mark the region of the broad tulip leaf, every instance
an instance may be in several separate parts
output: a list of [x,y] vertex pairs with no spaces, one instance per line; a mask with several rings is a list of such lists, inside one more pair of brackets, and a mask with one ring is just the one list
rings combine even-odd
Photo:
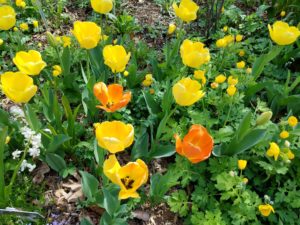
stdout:
[[175,146],[173,145],[167,145],[157,144],[151,151],[149,155],[149,158],[161,158],[168,157],[174,154],[175,154],[176,150],[175,152]]
[[149,143],[149,135],[146,128],[145,128],[139,133],[141,133],[137,138],[131,151],[131,159],[134,160],[139,159],[137,158],[142,158],[146,157],[148,153]]
[[155,115],[162,111],[161,110],[159,104],[156,102],[155,101],[153,95],[152,95],[148,92],[143,91],[143,95],[148,109],[149,113]]
[[86,217],[80,220],[80,225],[93,225],[92,220],[91,222],[90,218]]
[[242,120],[237,131],[237,137],[238,139],[242,139],[249,130],[250,128],[252,115],[251,111],[249,111]]
[[51,168],[57,172],[59,172],[60,173],[64,171],[67,167],[65,160],[60,156],[56,154],[52,153],[47,153],[46,156],[46,162]]
[[72,138],[68,136],[63,134],[59,134],[59,135],[54,136],[52,140],[47,148],[47,152],[54,152],[63,144],[67,141],[68,141]]
[[103,204],[103,206],[106,210],[108,214],[112,217],[113,217],[114,213],[118,210],[120,206],[120,202],[117,195],[113,195],[108,189],[104,188],[102,189],[104,197]]
[[29,104],[27,104],[25,105],[25,109],[24,111],[26,119],[28,123],[32,130],[37,131],[41,128],[41,124],[39,120],[38,119],[36,114],[32,108]]
[[84,171],[80,171],[80,173],[82,177],[82,187],[84,195],[88,198],[88,200],[93,202],[95,199],[95,194],[98,192],[99,182],[94,176]]
[[261,55],[261,56],[256,59],[253,65],[252,70],[252,76],[254,77],[254,81],[255,80],[260,76],[263,71],[265,66],[271,61],[280,53],[283,48],[283,46],[277,46],[277,45],[272,47],[269,53]]

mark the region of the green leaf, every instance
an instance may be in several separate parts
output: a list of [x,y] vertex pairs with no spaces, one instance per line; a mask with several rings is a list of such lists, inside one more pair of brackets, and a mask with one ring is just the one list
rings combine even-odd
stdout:
[[167,202],[170,207],[170,210],[173,212],[178,213],[180,217],[182,217],[186,216],[189,210],[188,201],[188,197],[185,191],[181,190],[178,191],[174,192],[173,192],[171,196],[169,197]]
[[29,104],[25,104],[24,111],[26,119],[28,123],[32,130],[37,131],[41,128],[41,124],[36,115],[36,114],[32,108]]
[[153,95],[152,95],[148,92],[143,91],[143,95],[149,112],[150,114],[155,115],[162,111],[161,110],[159,104],[156,102],[155,101]]
[[248,133],[250,128],[252,115],[251,111],[249,111],[245,116],[241,122],[237,131],[237,137],[238,139],[242,139],[246,134],[247,133]]
[[273,46],[269,52],[269,53],[261,55],[260,57],[256,59],[253,65],[252,70],[252,76],[254,77],[254,81],[255,80],[260,76],[263,71],[265,66],[271,61],[280,53],[284,46],[280,46],[276,45],[277,46]]
[[90,218],[86,217],[80,220],[80,225],[94,225],[92,221],[91,222]]
[[111,193],[108,189],[104,188],[102,189],[104,197],[103,204],[103,205],[106,210],[111,217],[113,217],[114,213],[119,209],[120,205],[120,201],[118,200],[118,196],[116,195],[111,194]]
[[144,128],[140,133],[140,134],[137,138],[131,151],[131,159],[134,160],[140,158],[146,157],[148,155],[149,141],[149,135],[146,128]]
[[224,155],[232,156],[236,154],[241,153],[253,147],[261,141],[262,141],[266,133],[266,130],[264,129],[254,129],[244,136],[244,138],[240,140],[235,137],[230,143],[228,146],[223,149],[221,149],[221,154]]
[[175,145],[167,144],[169,145],[158,144],[154,146],[154,147],[151,151],[149,155],[150,158],[161,158],[168,157],[174,154],[175,154]]
[[102,52],[102,48],[99,46],[89,50],[88,51],[90,62],[93,73],[97,80],[101,81],[106,82],[109,76],[109,74],[107,68],[104,64],[103,56]]
[[46,156],[46,162],[51,168],[57,172],[59,172],[60,173],[64,171],[67,167],[65,160],[60,156],[56,154],[52,153],[47,153]]
[[99,183],[99,181],[92,175],[84,171],[80,171],[80,173],[82,177],[82,187],[84,195],[88,198],[88,200],[93,202],[95,200],[95,196],[98,191]]
[[63,144],[67,141],[71,139],[72,138],[68,136],[63,134],[58,134],[60,135],[55,135],[47,148],[47,152],[54,152]]
[[62,71],[65,77],[66,76],[70,76],[71,59],[72,59],[70,52],[70,48],[68,47],[67,47],[63,49],[62,58],[61,57],[62,63]]

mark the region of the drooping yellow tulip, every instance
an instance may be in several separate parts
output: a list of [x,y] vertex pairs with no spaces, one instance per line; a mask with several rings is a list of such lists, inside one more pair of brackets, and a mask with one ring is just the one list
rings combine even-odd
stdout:
[[181,106],[188,106],[192,105],[203,97],[206,93],[201,90],[201,85],[198,81],[190,79],[191,78],[183,78],[174,85],[172,89],[173,95],[176,102],[178,104]]
[[271,38],[276,44],[281,45],[289,45],[295,42],[300,35],[300,32],[298,28],[294,26],[289,26],[288,23],[286,23],[281,21],[277,21],[271,26],[272,25],[268,25],[269,33]]
[[126,124],[122,122],[118,121],[105,121],[107,122],[97,123],[94,125],[96,130],[96,137],[99,146],[107,150],[111,153],[116,153],[122,151],[133,143],[134,137],[134,127],[130,124]]
[[186,39],[187,40],[184,40],[180,48],[180,52],[182,60],[184,65],[197,69],[202,65],[210,61],[210,55],[209,50],[208,48],[204,48],[204,44],[200,42],[194,42],[190,40]]
[[21,72],[5,72],[5,73],[1,75],[1,80],[2,90],[5,95],[11,100],[16,103],[26,103],[36,94],[37,90],[37,86],[33,84],[33,79],[29,76]]
[[91,5],[94,11],[99,13],[102,14],[106,14],[110,12],[112,10],[113,6],[113,0],[91,0]]
[[79,43],[81,48],[87,49],[91,49],[96,47],[101,38],[101,29],[96,23],[92,22],[88,22],[76,21],[73,25],[74,28],[73,28],[72,32],[76,38]]
[[181,0],[179,6],[175,3],[172,5],[176,15],[178,17],[185,22],[190,22],[196,19],[197,17],[197,12],[199,8],[199,7],[194,1],[190,0]]
[[16,15],[15,11],[12,7],[7,5],[2,5],[4,6],[0,6],[0,30],[8,30],[15,26],[16,22]]
[[131,55],[131,53],[129,53],[127,54],[125,49],[123,46],[119,45],[106,45],[103,50],[104,64],[105,64],[110,67],[113,73],[123,72],[124,71],[129,60]]
[[17,52],[16,56],[13,59],[14,64],[17,66],[20,71],[26,74],[31,75],[39,75],[41,71],[42,71],[47,64],[42,60],[41,54],[37,51],[33,50],[29,50],[28,52],[23,51]]
[[137,189],[141,186],[147,182],[149,173],[147,165],[142,160],[138,159],[134,162],[130,162],[125,165],[121,167],[115,155],[111,155],[104,163],[103,167],[104,173],[112,182],[120,186],[119,199],[126,199],[131,197],[134,198],[139,198],[139,194],[137,193]]

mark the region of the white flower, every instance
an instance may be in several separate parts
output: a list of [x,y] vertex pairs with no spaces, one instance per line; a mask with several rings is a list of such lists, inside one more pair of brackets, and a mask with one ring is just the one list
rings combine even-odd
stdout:
[[17,149],[18,150],[15,150],[12,154],[14,160],[19,158],[21,153],[23,152],[21,151]]
[[40,149],[35,147],[31,147],[32,148],[29,148],[28,152],[30,153],[28,154],[34,158],[39,156],[40,154]]
[[10,113],[14,115],[16,117],[24,118],[25,116],[23,111],[20,107],[13,105],[15,106],[10,107],[9,112],[10,110]]
[[22,172],[26,169],[27,165],[27,160],[23,160],[21,164],[20,171]]
[[25,137],[26,141],[29,141],[35,133],[35,132],[28,127],[26,126],[25,126],[20,129],[20,130],[23,136]]
[[31,164],[27,163],[27,167],[30,173],[31,172],[36,168],[36,165],[35,164]]
[[286,140],[284,143],[284,144],[288,149],[290,146],[290,142]]
[[40,148],[41,146],[41,134],[40,133],[35,135],[31,138],[31,144],[37,148]]

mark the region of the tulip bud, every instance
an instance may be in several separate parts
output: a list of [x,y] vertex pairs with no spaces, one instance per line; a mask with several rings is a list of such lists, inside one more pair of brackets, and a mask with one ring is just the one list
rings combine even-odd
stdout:
[[5,144],[8,144],[9,143],[11,138],[9,137],[11,136],[7,136],[5,142]]
[[55,48],[58,44],[54,36],[49,32],[46,33],[46,34],[48,42],[51,46]]
[[172,23],[170,25],[169,23],[168,32],[167,32],[170,36],[173,32],[174,34],[174,32],[176,29],[176,25]]
[[270,121],[270,118],[271,120],[273,114],[272,111],[268,111],[263,113],[257,118],[256,123],[256,125],[263,125]]

